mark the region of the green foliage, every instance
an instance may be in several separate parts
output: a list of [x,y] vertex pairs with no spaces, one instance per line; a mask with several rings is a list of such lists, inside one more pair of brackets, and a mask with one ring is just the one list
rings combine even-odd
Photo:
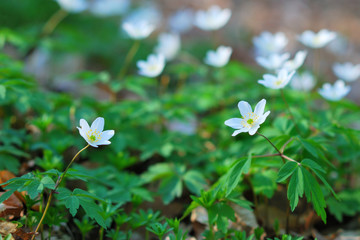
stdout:
[[107,228],[104,217],[102,209],[97,205],[95,201],[103,201],[92,194],[81,189],[74,189],[71,193],[71,191],[65,188],[59,188],[58,190],[59,194],[57,195],[57,199],[62,201],[65,203],[65,207],[68,208],[72,216],[76,215],[80,206],[82,207],[88,217],[95,220],[98,224],[104,228]]

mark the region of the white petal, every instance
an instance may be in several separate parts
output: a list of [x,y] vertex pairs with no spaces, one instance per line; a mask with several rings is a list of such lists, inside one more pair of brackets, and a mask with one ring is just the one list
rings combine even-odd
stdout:
[[249,103],[245,101],[241,101],[238,103],[238,107],[242,116],[245,117],[248,113],[252,112],[252,109]]
[[101,141],[107,141],[112,137],[113,137],[115,132],[113,131],[115,130],[109,130],[102,132],[101,137]]
[[86,132],[90,129],[89,125],[86,120],[82,119],[80,119],[80,126],[82,130]]
[[262,99],[256,106],[254,110],[254,113],[259,116],[261,116],[264,112],[265,107],[266,103],[266,100],[264,99]]
[[235,136],[239,134],[240,133],[249,131],[249,128],[243,128],[238,130],[237,130],[233,132],[232,136]]
[[270,111],[268,111],[260,117],[257,122],[258,125],[259,123],[259,125],[263,123],[266,119],[267,117],[270,113]]
[[257,131],[260,126],[261,125],[256,124],[258,125],[254,125],[249,131],[249,134],[252,135],[254,135]]
[[107,141],[103,140],[105,141],[101,140],[98,142],[97,141],[97,145],[108,145],[112,143],[109,141]]
[[91,126],[92,131],[93,130],[97,130],[98,132],[102,132],[104,128],[104,118],[100,117],[99,117],[95,119]]
[[242,119],[240,118],[231,118],[233,119],[229,119],[225,121],[225,125],[226,125],[232,128],[236,129],[240,129],[242,127],[241,122]]

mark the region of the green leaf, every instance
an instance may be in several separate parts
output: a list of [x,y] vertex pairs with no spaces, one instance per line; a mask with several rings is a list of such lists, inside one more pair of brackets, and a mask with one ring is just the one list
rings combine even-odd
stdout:
[[202,174],[198,171],[194,170],[191,170],[186,172],[183,178],[185,185],[191,192],[195,194],[200,195],[200,191],[205,188],[206,184],[206,181]]
[[276,179],[276,172],[270,169],[265,171],[255,173],[251,178],[251,183],[252,183],[255,194],[259,195],[263,195],[270,199],[274,194],[277,188]]
[[0,169],[6,169],[16,174],[17,174],[19,170],[20,164],[18,159],[10,155],[6,154],[0,154]]
[[5,86],[1,85],[0,86],[0,99],[4,99],[6,95],[6,90]]
[[40,181],[44,186],[45,187],[51,189],[55,189],[55,183],[52,178],[48,177],[50,176],[46,176]]
[[310,168],[316,175],[324,184],[327,189],[332,193],[334,197],[338,199],[338,197],[337,195],[329,183],[327,182],[322,174],[327,172],[324,169],[314,161],[310,159],[304,159],[301,163],[302,165]]
[[304,159],[301,161],[301,165],[306,166],[312,169],[312,170],[316,170],[322,172],[322,173],[326,173],[326,171],[318,164],[314,161],[310,159]]
[[79,199],[75,196],[71,196],[66,199],[65,205],[69,210],[73,217],[75,216],[79,207]]
[[323,193],[322,192],[320,186],[316,180],[311,174],[309,171],[302,167],[301,168],[304,177],[305,191],[305,195],[309,203],[311,201],[316,212],[322,219],[326,224],[326,214],[325,210],[326,204]]
[[159,188],[159,192],[163,197],[163,202],[166,204],[170,203],[175,197],[180,197],[180,196],[182,192],[183,185],[181,179],[176,175],[174,175],[167,178],[162,181]]
[[[224,186],[226,191],[226,195],[227,197],[238,184],[240,180],[242,174],[247,165],[248,160],[249,162],[249,157],[248,159],[243,159],[239,160],[233,165],[229,171],[225,180]],[[250,160],[251,162],[251,157]]]
[[308,152],[316,158],[320,157],[319,156],[317,152],[317,148],[316,148],[314,143],[310,140],[306,139],[304,139],[298,136],[298,138],[301,143]]
[[282,182],[287,179],[290,175],[292,175],[294,171],[295,171],[298,166],[298,164],[296,162],[288,161],[280,168],[276,182]]
[[299,166],[297,169],[297,171],[294,171],[289,183],[287,195],[290,202],[291,209],[293,212],[298,203],[299,199],[299,197],[302,197],[304,192],[304,183],[303,174]]
[[1,203],[9,198],[16,190],[17,189],[12,189],[8,191],[7,191],[3,194],[0,196],[0,203]]

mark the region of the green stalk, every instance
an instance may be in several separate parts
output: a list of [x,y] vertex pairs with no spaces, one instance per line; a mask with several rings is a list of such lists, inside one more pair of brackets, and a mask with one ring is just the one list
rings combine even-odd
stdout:
[[45,217],[51,202],[53,195],[56,191],[58,187],[62,181],[66,174],[68,170],[79,154],[83,151],[90,146],[89,143],[88,145],[81,149],[73,158],[67,167],[58,180],[55,185],[55,187],[50,193],[46,206],[42,216],[37,226],[31,239],[32,240],[34,240],[37,232],[42,224],[43,221]]
[[118,72],[118,77],[121,81],[123,79],[126,74],[126,73],[128,69],[129,65],[133,59],[138,50],[140,46],[140,40],[135,40],[132,46],[128,52],[125,58],[124,64],[119,73]]

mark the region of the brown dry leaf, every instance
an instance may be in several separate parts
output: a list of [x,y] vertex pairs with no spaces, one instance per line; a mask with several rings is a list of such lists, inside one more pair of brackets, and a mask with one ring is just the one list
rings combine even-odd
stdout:
[[13,235],[13,238],[14,236],[16,240],[30,240],[34,234],[34,232],[25,232],[22,228],[18,228],[12,235]]
[[18,224],[10,222],[3,221],[1,222],[0,223],[0,234],[3,236],[5,236],[12,233],[16,232]]
[[[18,199],[18,197],[13,194],[8,198],[8,199],[3,202],[5,209],[4,211],[0,212],[0,217],[7,217],[10,219],[12,219],[14,217],[18,217],[22,216],[24,207],[22,202]],[[4,195],[4,192],[0,192],[0,197],[3,193]]]

